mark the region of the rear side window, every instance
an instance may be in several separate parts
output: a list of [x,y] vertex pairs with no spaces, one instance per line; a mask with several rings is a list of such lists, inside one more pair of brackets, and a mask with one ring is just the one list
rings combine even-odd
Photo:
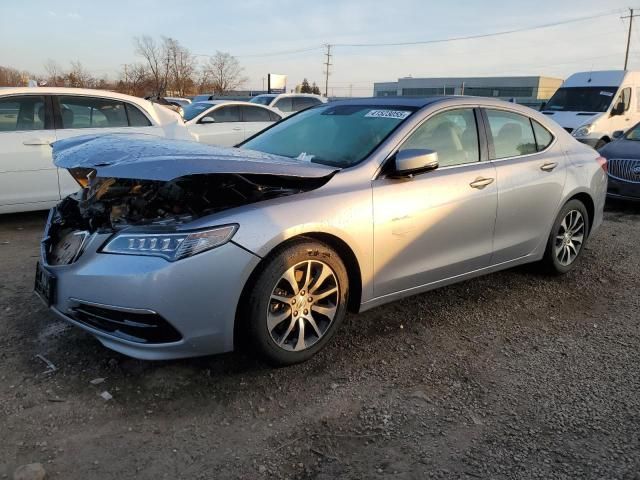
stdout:
[[224,106],[212,111],[211,115],[214,119],[216,123],[241,122],[240,111],[239,106]]
[[270,120],[276,122],[282,119],[282,117],[276,113],[271,111],[269,111]]
[[293,111],[293,107],[292,98],[290,97],[285,97],[280,99],[273,105],[276,109],[277,108],[283,112],[291,112]]
[[151,123],[147,117],[136,107],[130,104],[125,104],[127,114],[130,127],[140,127],[151,126]]
[[264,108],[257,107],[241,106],[242,116],[243,122],[270,122],[271,118],[268,110]]
[[516,113],[498,110],[486,110],[489,126],[494,148],[494,159],[500,159],[525,155],[537,152],[537,147],[531,123],[528,117]]
[[67,129],[94,128],[115,128],[128,126],[128,121],[124,103],[116,100],[94,97],[68,96],[58,96],[59,105],[62,122],[62,128]]
[[320,103],[318,99],[311,97],[294,97],[293,100],[293,111],[299,111],[316,105]]
[[45,128],[45,120],[46,113],[44,96],[29,95],[27,96],[14,96],[0,99],[0,132],[5,132],[31,130],[41,130]]
[[537,148],[538,152],[545,150],[552,142],[554,137],[549,131],[535,120],[531,120],[533,127]]

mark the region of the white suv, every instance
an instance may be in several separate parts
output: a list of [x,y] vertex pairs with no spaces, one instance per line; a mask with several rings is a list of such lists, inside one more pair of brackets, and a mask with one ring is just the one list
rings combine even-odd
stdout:
[[274,108],[282,112],[286,116],[305,109],[311,107],[327,102],[327,98],[314,94],[264,94],[253,97],[249,102],[256,103]]
[[50,144],[57,140],[88,134],[125,133],[141,133],[170,138],[192,140],[179,115],[164,107],[136,97],[105,91],[69,88],[45,87],[41,88],[7,88],[0,90],[0,213],[47,209],[78,189],[78,185],[66,170],[58,170],[53,164]]

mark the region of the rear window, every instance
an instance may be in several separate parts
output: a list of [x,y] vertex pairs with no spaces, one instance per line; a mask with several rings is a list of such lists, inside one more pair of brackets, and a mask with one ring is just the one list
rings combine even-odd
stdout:
[[124,103],[117,100],[94,97],[74,96],[59,96],[58,98],[62,120],[62,128],[67,129],[94,128],[110,128],[125,127],[129,126]]

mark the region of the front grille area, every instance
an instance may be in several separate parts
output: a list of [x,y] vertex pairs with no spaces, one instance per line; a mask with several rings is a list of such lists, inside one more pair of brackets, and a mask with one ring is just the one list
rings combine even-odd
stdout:
[[569,133],[572,133],[574,129],[569,127],[565,127],[564,129]]
[[633,183],[640,183],[640,159],[608,159],[608,175],[615,179]]
[[182,336],[175,328],[159,315],[155,313],[144,313],[130,312],[81,303],[71,309],[70,317],[79,322],[119,338],[137,343],[154,344],[175,342],[181,340]]

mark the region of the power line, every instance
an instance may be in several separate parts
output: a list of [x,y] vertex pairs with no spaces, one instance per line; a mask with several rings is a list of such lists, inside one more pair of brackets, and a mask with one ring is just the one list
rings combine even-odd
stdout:
[[406,42],[380,43],[344,44],[334,44],[335,47],[376,47],[399,46],[421,45],[426,44],[442,43],[500,36],[546,28],[584,21],[616,14],[619,14],[625,10],[617,9],[588,16],[574,18],[561,21],[520,28],[501,31],[483,34],[479,34],[464,36]]

